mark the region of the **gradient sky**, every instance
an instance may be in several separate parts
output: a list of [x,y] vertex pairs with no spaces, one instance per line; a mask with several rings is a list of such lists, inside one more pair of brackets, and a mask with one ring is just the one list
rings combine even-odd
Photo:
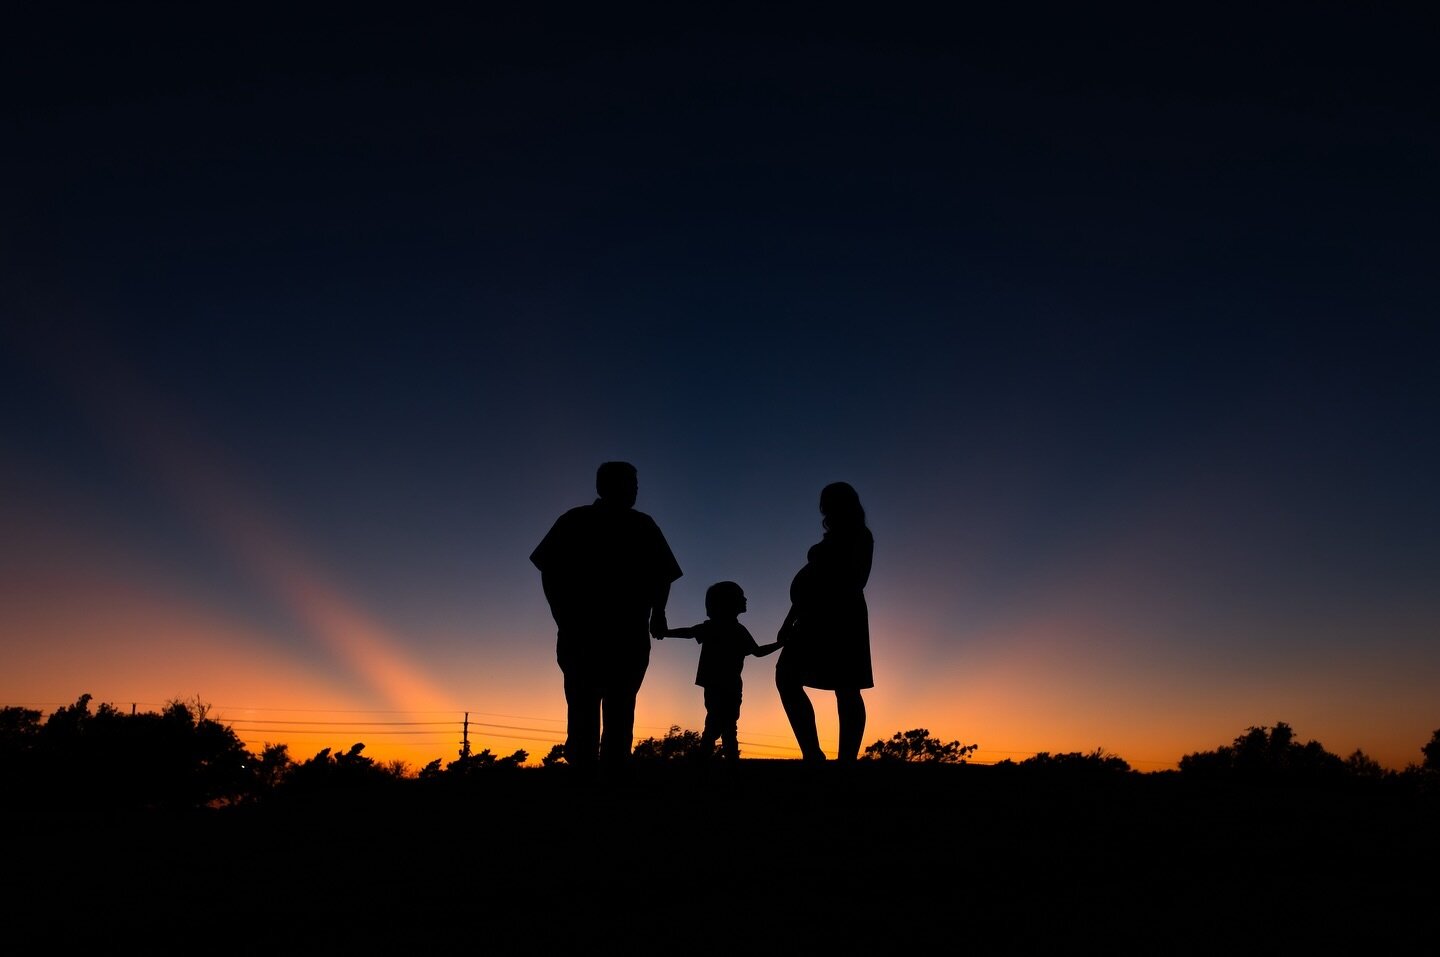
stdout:
[[[7,23],[0,284],[0,702],[52,710],[85,694],[126,707],[200,698],[254,747],[283,740],[297,758],[363,740],[368,755],[418,764],[455,757],[461,715],[470,712],[473,747],[541,756],[563,737],[564,705],[551,621],[528,554],[561,510],[592,500],[596,465],[623,458],[639,467],[639,507],[661,524],[684,570],[668,609],[672,625],[701,621],[705,586],[733,578],[751,599],[744,623],[767,642],[784,616],[789,580],[820,533],[818,492],[835,479],[858,488],[878,544],[869,594],[875,673],[865,743],[911,728],[979,746],[976,761],[1102,748],[1150,771],[1280,720],[1332,751],[1404,768],[1440,725],[1440,457],[1436,437],[1440,195],[1433,21],[1409,6],[1302,4],[1150,12],[1038,4],[935,20],[872,6],[865,17],[593,12],[443,14],[170,9],[161,16],[103,5],[49,5]],[[639,738],[704,723],[693,642],[657,642],[636,718]],[[766,658],[749,660],[740,730],[746,756],[796,757]],[[823,744],[834,750],[834,695],[815,691]]]

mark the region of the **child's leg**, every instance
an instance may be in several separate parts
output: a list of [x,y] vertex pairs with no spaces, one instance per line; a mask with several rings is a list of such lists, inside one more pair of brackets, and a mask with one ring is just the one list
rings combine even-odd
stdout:
[[706,717],[702,737],[702,744],[701,757],[706,758],[713,757],[716,740],[723,738],[725,728],[724,713],[723,709],[720,705],[720,695],[717,690],[707,687],[704,692],[706,711]]
[[725,701],[723,714],[722,751],[727,761],[738,761],[739,757],[738,740],[738,720],[741,702],[741,689],[737,686]]

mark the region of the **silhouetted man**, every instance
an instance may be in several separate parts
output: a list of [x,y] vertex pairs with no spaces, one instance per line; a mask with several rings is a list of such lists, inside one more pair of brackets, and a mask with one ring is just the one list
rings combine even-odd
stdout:
[[651,637],[662,638],[667,628],[665,611],[672,582],[683,574],[661,530],[650,516],[633,508],[639,487],[635,467],[626,462],[605,462],[596,472],[598,499],[562,513],[529,558],[540,571],[544,591],[557,627],[557,660],[563,674],[568,713],[565,752],[567,764],[584,771],[595,767],[597,759],[609,768],[623,765],[631,755],[636,699],[649,663]]

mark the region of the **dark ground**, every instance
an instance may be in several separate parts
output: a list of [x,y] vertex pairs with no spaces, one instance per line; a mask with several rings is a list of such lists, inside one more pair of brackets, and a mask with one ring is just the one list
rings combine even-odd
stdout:
[[1153,953],[1433,952],[1439,898],[1440,798],[1408,787],[1203,785],[1172,775],[1050,776],[982,766],[806,766],[758,760],[721,775],[666,764],[641,768],[625,781],[579,783],[550,768],[495,771],[462,786],[410,782],[383,794],[344,793],[205,812],[40,811],[11,814],[6,870],[9,936],[58,953],[78,945],[206,952],[435,952],[548,953],[577,949],[636,953],[812,952]]

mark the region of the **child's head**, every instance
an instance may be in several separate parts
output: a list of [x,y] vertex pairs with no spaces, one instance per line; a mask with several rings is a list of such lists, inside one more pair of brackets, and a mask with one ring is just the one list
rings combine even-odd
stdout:
[[705,599],[706,615],[711,618],[729,618],[736,617],[746,610],[746,599],[743,591],[739,585],[732,581],[723,581],[714,584],[707,589]]

